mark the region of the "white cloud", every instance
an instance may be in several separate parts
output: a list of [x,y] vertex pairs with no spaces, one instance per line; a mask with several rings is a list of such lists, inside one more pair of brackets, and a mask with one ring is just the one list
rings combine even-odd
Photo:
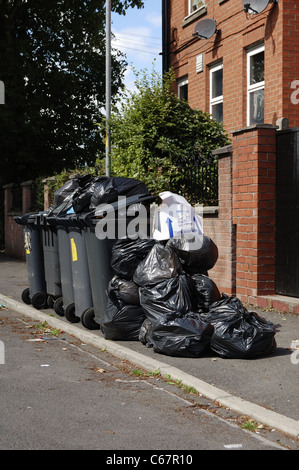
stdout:
[[161,28],[162,22],[162,15],[153,13],[155,14],[153,14],[147,15],[147,19],[149,23],[155,27],[160,28]]

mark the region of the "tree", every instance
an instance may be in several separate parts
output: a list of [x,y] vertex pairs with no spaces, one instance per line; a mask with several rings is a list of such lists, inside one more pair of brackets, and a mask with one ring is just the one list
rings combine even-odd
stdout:
[[196,158],[208,158],[213,149],[227,145],[229,141],[221,125],[212,120],[210,115],[200,110],[192,109],[186,101],[179,99],[173,90],[174,76],[172,72],[165,74],[162,80],[153,67],[151,76],[146,69],[137,78],[136,85],[137,91],[128,94],[119,111],[115,110],[111,118],[112,140],[112,168],[113,174],[142,179],[146,183],[149,189],[156,193],[162,191],[167,190],[187,192],[186,183],[182,176],[182,165],[192,165]]
[[[100,110],[105,102],[105,0],[49,0],[45,1],[31,0],[0,0],[0,78],[5,84],[5,105],[0,106],[0,151],[2,167],[0,183],[23,181],[42,175],[47,176],[64,168],[94,164],[98,152],[104,152],[103,140],[94,124],[100,117]],[[123,56],[117,53],[112,56],[112,97],[122,88],[123,73],[125,61]],[[124,15],[128,7],[143,7],[143,0],[113,0],[112,10]]]

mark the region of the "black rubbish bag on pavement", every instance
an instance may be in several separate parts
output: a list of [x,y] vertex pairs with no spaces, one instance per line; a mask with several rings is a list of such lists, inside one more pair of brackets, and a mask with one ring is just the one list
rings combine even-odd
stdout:
[[275,332],[275,328],[273,324],[267,321],[254,312],[248,312],[245,314],[235,315],[226,320],[214,323],[214,332],[211,339],[210,346],[212,350],[222,357],[231,358],[239,358],[244,359],[249,358],[253,358],[270,354],[276,349]]
[[219,290],[216,284],[212,279],[205,275],[201,274],[195,274],[191,276],[194,282],[195,289],[197,301],[197,311],[208,311],[211,304],[221,299],[221,295]]
[[138,341],[140,329],[144,320],[146,318],[142,307],[137,305],[129,305],[116,299],[108,298],[107,307],[104,315],[103,324],[103,328],[105,339],[116,340],[125,340]]
[[194,235],[192,241],[184,237],[175,239],[175,238],[169,240],[166,245],[172,248],[178,255],[183,265],[184,270],[189,274],[204,273],[214,267],[218,259],[218,248],[211,238],[205,235]]
[[146,257],[137,267],[134,274],[133,279],[136,284],[140,286],[150,286],[172,278],[184,272],[183,271],[180,261],[176,253],[171,248],[167,247],[160,243],[156,243]]
[[180,275],[164,281],[152,286],[147,286],[139,288],[140,302],[141,306],[142,306],[146,316],[151,322],[153,322],[163,315],[168,313],[179,314],[184,314],[192,310],[193,306],[192,299],[193,295],[192,294],[194,286],[191,279],[186,275]]
[[117,276],[114,276],[109,283],[108,288],[108,293],[109,297],[111,297],[130,305],[140,305],[139,293],[139,289],[137,285],[132,281],[127,280],[121,278]]
[[111,262],[111,266],[114,272],[123,279],[132,280],[135,270],[141,261],[143,261],[153,247],[157,242],[153,239],[144,238],[140,238],[134,239],[127,238],[123,239],[117,240],[113,247],[112,251]]
[[214,325],[220,321],[224,321],[229,318],[235,315],[239,316],[246,313],[247,311],[246,307],[243,304],[237,297],[233,296],[229,296],[226,294],[222,293],[221,298],[218,300],[210,304],[208,312],[203,313],[202,316],[205,320]]
[[163,354],[171,356],[188,357],[196,358],[201,356],[208,348],[213,331],[213,326],[201,320],[199,316],[179,316],[172,314],[167,314],[160,317],[153,325],[147,336],[148,345],[153,347],[154,351]]
[[242,359],[259,357],[274,352],[276,346],[275,335],[275,325],[254,312],[248,312],[240,300],[234,296],[229,297],[223,293],[222,300],[211,304],[209,313],[201,315],[204,320],[209,322],[213,325],[214,329],[210,344],[210,348],[219,355],[225,358],[238,358]]

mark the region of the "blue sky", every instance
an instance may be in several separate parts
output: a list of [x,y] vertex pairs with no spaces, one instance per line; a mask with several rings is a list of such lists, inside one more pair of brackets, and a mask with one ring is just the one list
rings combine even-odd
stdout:
[[[156,64],[155,68],[160,74],[162,70],[162,58],[160,54],[162,51],[162,0],[144,0],[144,8],[139,10],[136,8],[129,8],[125,16],[122,16],[112,13],[112,22],[111,29],[116,38],[112,42],[112,47],[118,48],[121,52],[125,53],[128,64],[132,64],[137,70],[142,70],[146,68],[151,70],[154,59]],[[135,76],[129,65],[125,75],[125,84],[128,89],[134,89]]]

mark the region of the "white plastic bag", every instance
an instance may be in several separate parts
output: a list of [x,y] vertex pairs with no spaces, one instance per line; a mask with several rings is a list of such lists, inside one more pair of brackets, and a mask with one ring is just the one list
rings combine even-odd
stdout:
[[195,213],[194,208],[187,202],[185,198],[181,196],[168,191],[166,191],[159,194],[159,195],[163,202],[155,211],[153,229],[153,238],[157,240],[167,240],[171,238],[181,238],[192,239],[198,235],[203,235],[203,228],[202,217]]

